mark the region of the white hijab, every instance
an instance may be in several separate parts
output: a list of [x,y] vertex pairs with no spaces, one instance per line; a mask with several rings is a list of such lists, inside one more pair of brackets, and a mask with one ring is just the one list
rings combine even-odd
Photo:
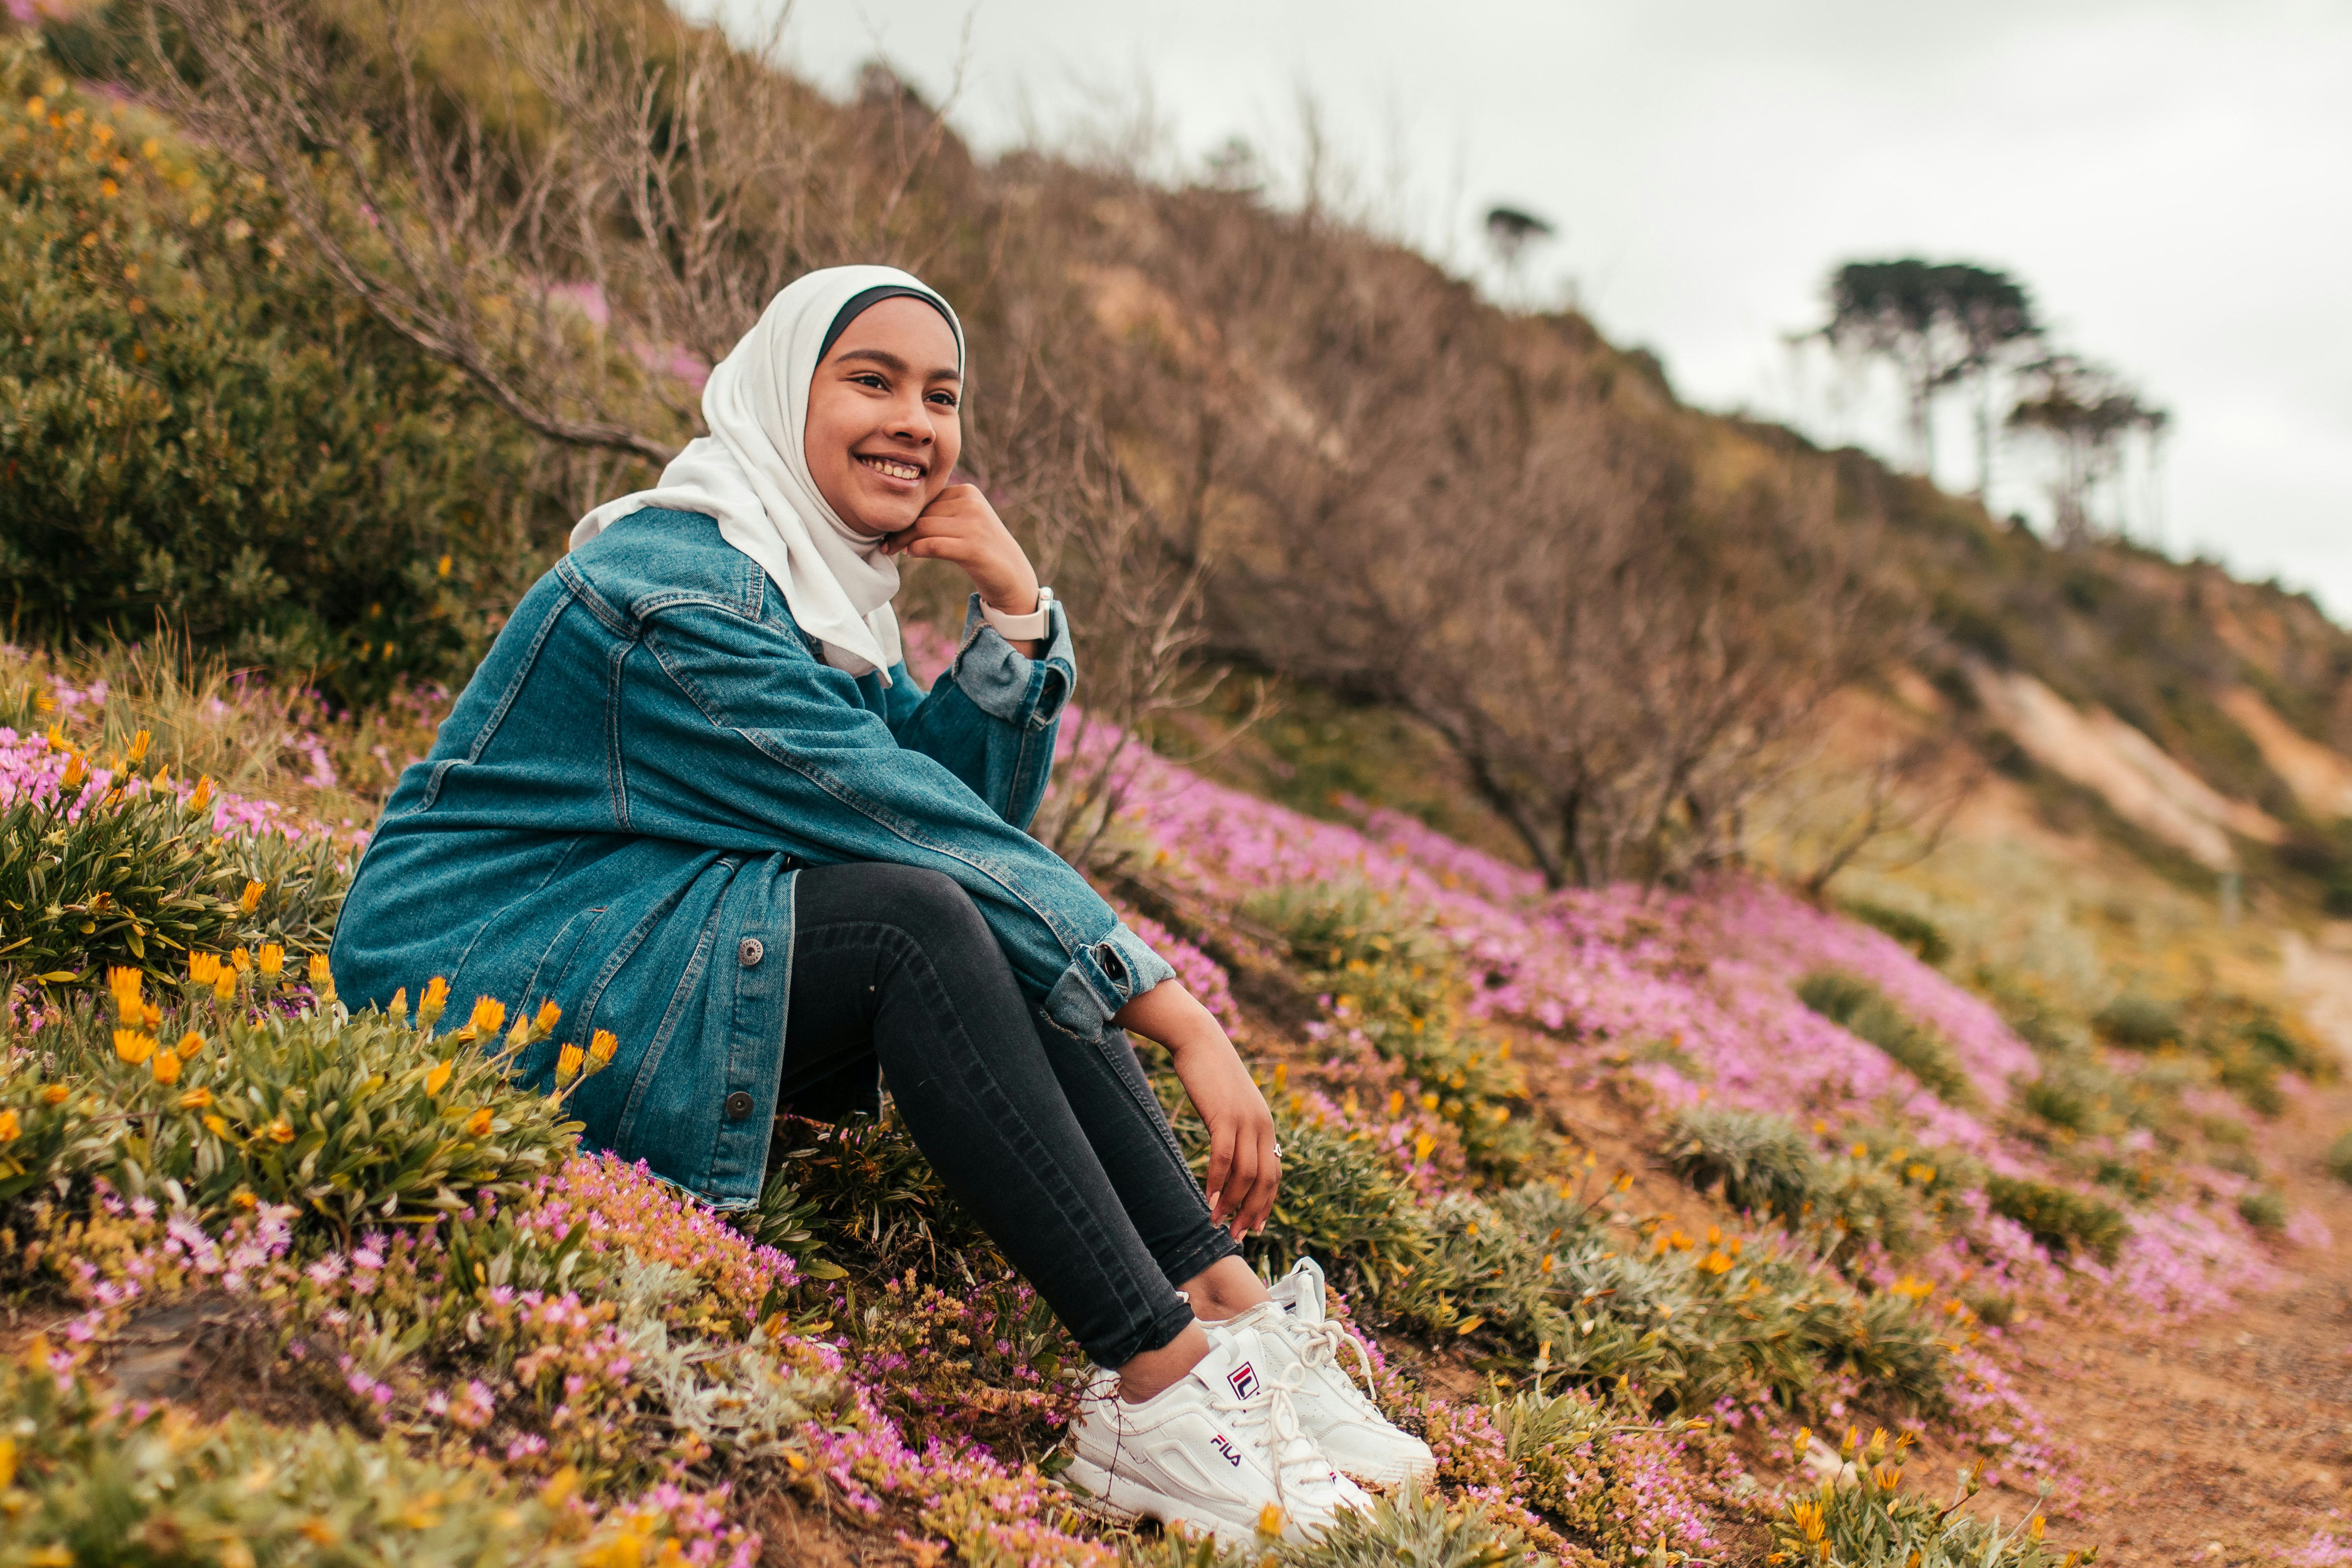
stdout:
[[713,370],[703,391],[702,410],[711,435],[693,440],[667,465],[656,487],[601,505],[579,521],[570,535],[573,549],[638,510],[657,507],[713,515],[726,542],[759,563],[781,590],[796,625],[824,644],[824,662],[854,676],[887,671],[903,658],[898,626],[889,603],[900,582],[895,562],[881,552],[882,537],[851,528],[834,512],[811,477],[803,442],[811,386],[825,333],[841,309],[855,296],[880,285],[914,289],[937,304],[956,335],[960,365],[964,349],[961,324],[943,299],[906,271],[877,266],[848,266],[809,272],[783,289],[731,352]]

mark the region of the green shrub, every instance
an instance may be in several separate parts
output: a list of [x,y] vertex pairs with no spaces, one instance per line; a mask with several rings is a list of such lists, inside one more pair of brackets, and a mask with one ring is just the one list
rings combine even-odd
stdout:
[[1924,963],[1933,966],[1942,965],[1954,952],[1951,943],[1939,926],[1921,915],[1865,900],[1850,900],[1841,906],[1847,914],[1878,930],[1909,948]]
[[2330,1143],[2323,1157],[2323,1164],[2327,1173],[2342,1182],[2352,1184],[2352,1130],[2347,1130]]
[[2288,1101],[2279,1080],[2281,1069],[2274,1061],[2241,1048],[2221,1057],[2215,1069],[2217,1081],[2258,1115],[2274,1119],[2285,1110]]
[[[1776,1561],[1832,1568],[2058,1568],[2053,1551],[2043,1544],[2042,1515],[2006,1529],[1997,1518],[1990,1523],[1958,1511],[1979,1489],[1973,1471],[1964,1472],[1958,1493],[1948,1506],[1900,1488],[1901,1462],[1911,1442],[1907,1436],[1888,1451],[1882,1435],[1859,1454],[1847,1450],[1860,1472],[1853,1481],[1832,1480],[1790,1501],[1785,1514],[1772,1521]],[[2066,1568],[2090,1559],[2084,1553],[2067,1554]]]
[[7,472],[10,525],[0,545],[0,598],[15,637],[58,640],[151,634],[157,619],[242,663],[310,673],[345,699],[379,694],[402,678],[458,676],[548,552],[559,518],[531,512],[540,447],[454,369],[434,361],[352,303],[303,244],[272,190],[138,108],[72,89],[37,46],[20,37],[0,43],[0,76],[12,127],[0,140],[0,273],[11,280],[0,315],[0,468]]
[[[39,1051],[19,1054],[0,1100],[57,1151],[41,1169],[26,1166],[0,1188],[23,1192],[49,1180],[102,1177],[126,1196],[190,1205],[206,1218],[257,1203],[286,1205],[347,1244],[359,1228],[461,1212],[486,1195],[510,1195],[555,1168],[575,1144],[575,1129],[553,1097],[521,1087],[508,1072],[512,1058],[449,1035],[438,1040],[404,1019],[371,1011],[344,1020],[339,1011],[247,1017],[252,990],[225,1006],[192,985],[164,998],[159,1028],[120,1027],[84,998],[38,1035]],[[55,1086],[84,1091],[50,1104]],[[495,1040],[502,1018],[483,1032]]]
[[2240,1216],[2249,1225],[2259,1230],[2273,1233],[2284,1231],[2291,1215],[2285,1194],[2274,1188],[2256,1187],[2241,1194],[2235,1205]]
[[111,791],[72,817],[83,768],[76,757],[64,776],[74,784],[46,800],[25,795],[0,810],[0,962],[47,986],[89,985],[110,964],[135,965],[161,977],[179,968],[192,947],[221,947],[240,919],[237,899],[244,883],[202,809],[190,809],[168,790]]
[[90,761],[79,752],[67,759],[64,777],[76,783],[42,799],[27,792],[0,809],[0,972],[26,975],[47,988],[89,985],[109,966],[130,965],[163,980],[182,975],[189,951],[276,943],[298,954],[326,947],[349,879],[348,853],[320,836],[299,842],[274,832],[215,834],[204,784],[184,804],[171,791],[136,777],[136,761],[107,758],[116,780],[129,782],[79,805]]
[[583,1529],[575,1519],[478,1468],[455,1468],[410,1458],[397,1440],[373,1441],[324,1426],[286,1432],[236,1416],[218,1427],[194,1423],[165,1405],[103,1402],[77,1378],[62,1392],[49,1373],[21,1373],[13,1362],[0,1365],[0,1414],[5,1414],[14,1474],[0,1554],[16,1563],[68,1563],[91,1568],[152,1563],[446,1563],[552,1565],[583,1561]]
[[2055,1127],[2080,1135],[2095,1135],[2113,1130],[2120,1119],[2113,1113],[2115,1097],[2120,1086],[2117,1077],[2092,1059],[2068,1056],[2049,1061],[2039,1077],[2022,1087],[2018,1099],[2025,1110]]
[[1821,1181],[1821,1163],[1810,1139],[1785,1117],[1704,1103],[1675,1113],[1668,1125],[1663,1153],[1674,1173],[1702,1193],[1719,1187],[1725,1203],[1733,1208],[1796,1222],[1814,1198]]
[[1356,884],[1319,883],[1281,888],[1249,900],[1244,914],[1281,932],[1311,984],[1335,996],[1344,1020],[1412,1081],[1424,1104],[1455,1127],[1475,1172],[1496,1182],[1514,1179],[1538,1150],[1538,1141],[1531,1123],[1514,1113],[1528,1105],[1525,1076],[1509,1059],[1509,1047],[1465,1021],[1461,984],[1442,944],[1412,924],[1412,912],[1394,903],[1392,895]]
[[1996,1175],[1987,1178],[1985,1191],[1989,1208],[2025,1227],[2040,1242],[2060,1256],[2086,1252],[2111,1266],[2129,1231],[2119,1211],[2084,1194],[2034,1180]]
[[[1411,1483],[1376,1500],[1370,1510],[1344,1512],[1313,1542],[1283,1542],[1262,1538],[1254,1544],[1220,1545],[1212,1539],[1195,1539],[1181,1531],[1171,1531],[1129,1546],[1121,1555],[1130,1568],[1514,1568],[1534,1560],[1520,1531],[1491,1517],[1475,1499],[1449,1504],[1443,1497]],[[1015,1559],[992,1555],[979,1559],[989,1568],[1010,1568]]]
[[1886,1140],[1859,1142],[1845,1154],[1825,1158],[1813,1152],[1809,1140],[1782,1117],[1703,1105],[1678,1113],[1670,1124],[1664,1153],[1671,1168],[1703,1192],[1720,1183],[1727,1204],[1771,1217],[1794,1231],[1816,1234],[1832,1250],[1849,1238],[1873,1241],[1897,1256],[1915,1250],[1921,1215],[1917,1193],[1953,1191],[1956,1178],[1978,1174],[1972,1162],[1937,1160]]
[[1369,1510],[1342,1512],[1312,1543],[1281,1543],[1271,1555],[1282,1568],[1393,1568],[1400,1563],[1418,1568],[1508,1568],[1528,1560],[1528,1545],[1520,1531],[1491,1517],[1478,1501],[1466,1499],[1452,1503],[1434,1493],[1410,1484],[1377,1500]]
[[1653,1396],[1686,1408],[1702,1405],[1753,1379],[1797,1399],[1814,1387],[1823,1368],[1846,1364],[1897,1397],[1929,1405],[1940,1397],[1945,1354],[1910,1300],[1891,1295],[1865,1300],[1801,1252],[1686,1235],[1665,1222],[1630,1236],[1556,1187],[1530,1183],[1483,1202],[1453,1196],[1436,1206],[1437,1247],[1398,1304],[1407,1316],[1456,1335],[1483,1327],[1512,1344],[1524,1361],[1548,1342],[1549,1365],[1579,1382],[1626,1376]]
[[1948,1044],[1936,1032],[1913,1021],[1867,980],[1842,970],[1819,970],[1803,976],[1796,989],[1800,999],[1811,1009],[1880,1048],[1938,1097],[1951,1103],[1964,1105],[1975,1100],[1974,1087]]
[[2178,1043],[2182,1037],[2182,1020],[2179,1007],[2140,992],[2127,991],[2111,1001],[2095,1015],[2092,1022],[2101,1036],[2116,1046],[2137,1050],[2152,1050],[2168,1043]]

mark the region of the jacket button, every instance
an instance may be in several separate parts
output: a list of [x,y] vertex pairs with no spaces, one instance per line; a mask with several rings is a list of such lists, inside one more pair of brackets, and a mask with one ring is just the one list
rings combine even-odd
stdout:
[[747,968],[758,965],[764,958],[764,945],[759,938],[745,938],[739,943],[738,955],[740,965]]
[[751,1113],[753,1103],[751,1095],[746,1091],[738,1090],[729,1095],[724,1103],[724,1109],[727,1118],[731,1121],[741,1121]]

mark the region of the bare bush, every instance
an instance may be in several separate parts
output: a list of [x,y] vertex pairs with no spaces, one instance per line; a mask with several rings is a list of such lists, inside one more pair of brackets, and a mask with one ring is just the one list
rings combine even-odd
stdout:
[[1683,875],[1739,856],[1746,806],[1780,767],[1828,695],[1869,660],[1901,648],[1906,617],[1874,575],[1874,522],[1835,493],[1832,467],[1760,442],[1717,473],[1693,461],[1691,434],[1659,397],[1629,391],[1580,321],[1500,316],[1411,256],[1308,219],[1277,220],[1221,193],[1182,193],[1128,225],[1137,276],[1108,268],[1097,278],[1097,308],[1129,344],[1129,422],[1158,428],[1157,497],[1179,559],[1214,564],[1213,647],[1234,657],[1402,706],[1438,731],[1552,885]]

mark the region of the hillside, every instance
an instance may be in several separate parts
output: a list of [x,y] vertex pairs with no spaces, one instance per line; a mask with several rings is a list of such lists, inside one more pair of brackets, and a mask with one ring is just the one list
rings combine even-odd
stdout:
[[[2352,638],[2303,598],[2116,544],[2064,552],[1870,458],[1679,404],[1661,369],[1572,315],[1519,317],[1338,216],[1029,153],[982,163],[885,72],[843,105],[661,22],[649,55],[733,83],[751,121],[791,128],[776,212],[730,210],[741,275],[870,257],[914,266],[960,302],[975,348],[976,472],[1076,606],[1087,672],[1039,833],[1072,857],[1229,1026],[1270,1097],[1294,1163],[1255,1262],[1317,1257],[1379,1357],[1375,1397],[1438,1449],[1442,1477],[1322,1543],[1224,1553],[1111,1528],[1053,1479],[1082,1360],[891,1123],[784,1127],[760,1209],[728,1221],[574,1140],[559,1087],[599,1065],[530,998],[446,997],[420,974],[395,1015],[349,1012],[320,959],[366,825],[582,502],[635,482],[652,446],[685,437],[703,350],[625,258],[593,283],[490,255],[433,307],[449,331],[522,319],[488,374],[437,354],[339,277],[431,208],[394,179],[363,215],[234,163],[228,126],[193,134],[139,97],[117,7],[9,38],[0,386],[0,560],[16,645],[0,657],[0,1562],[1259,1563],[2002,1563],[2231,1562],[2339,1563],[2340,1307],[2352,1089]],[[498,105],[501,178],[559,146],[556,92],[493,93],[497,11],[426,5],[414,58],[445,107]],[[331,5],[359,112],[391,92],[364,10]],[[932,567],[909,582],[910,618],[943,619],[961,595]],[[1644,770],[1700,709],[1709,720],[1663,793]],[[1202,1137],[1164,1070],[1157,1082],[1187,1141]]]

